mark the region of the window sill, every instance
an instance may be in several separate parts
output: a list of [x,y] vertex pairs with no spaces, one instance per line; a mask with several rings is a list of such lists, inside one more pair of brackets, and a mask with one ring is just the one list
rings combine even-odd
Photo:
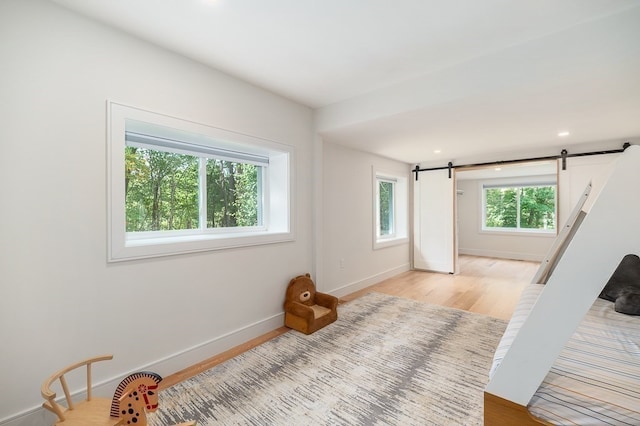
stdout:
[[397,238],[379,239],[375,240],[373,246],[374,250],[382,249],[394,246],[405,244],[409,242],[409,237],[395,237]]
[[556,230],[545,231],[520,229],[521,230],[507,229],[485,229],[480,229],[480,234],[491,235],[511,236],[526,237],[536,237],[555,238],[557,234]]
[[109,262],[116,262],[198,252],[220,250],[295,241],[295,235],[291,232],[258,232],[250,234],[247,233],[241,236],[237,234],[229,235],[205,235],[174,237],[127,240],[110,248],[109,257]]

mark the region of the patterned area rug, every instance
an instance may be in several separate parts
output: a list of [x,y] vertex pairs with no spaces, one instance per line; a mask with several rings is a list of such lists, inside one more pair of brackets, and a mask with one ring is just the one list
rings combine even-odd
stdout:
[[195,418],[200,425],[474,425],[483,424],[483,395],[494,351],[506,326],[506,321],[467,312],[375,293],[371,293],[339,307],[339,320],[309,336],[291,331],[160,393],[160,409],[149,418],[152,426],[169,425]]

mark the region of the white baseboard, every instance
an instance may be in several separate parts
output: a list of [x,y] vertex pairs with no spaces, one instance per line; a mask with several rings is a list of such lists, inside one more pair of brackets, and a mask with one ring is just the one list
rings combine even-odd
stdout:
[[[94,385],[94,392],[95,396],[111,397],[115,389],[123,378],[132,372],[141,371],[153,371],[163,376],[167,376],[191,366],[278,328],[284,325],[284,312],[233,331],[197,345],[180,351],[168,356],[137,367],[118,376]],[[55,416],[42,408],[40,405],[0,420],[0,426],[49,426],[53,423]],[[399,274],[410,270],[410,264],[408,263],[361,280],[345,285],[330,292],[338,297],[343,296],[367,287]]]
[[542,255],[531,253],[514,252],[480,249],[466,249],[460,248],[458,251],[460,255],[469,255],[485,257],[490,257],[506,259],[519,260],[540,262],[544,259],[544,254]]
[[402,273],[410,270],[410,263],[405,264],[397,267],[352,283],[347,284],[343,286],[329,291],[332,294],[338,297],[341,297],[365,288]]
[[53,424],[56,418],[57,417],[40,406],[29,411],[13,417],[5,421],[0,422],[0,425],[7,426],[49,426]]
[[[189,367],[274,330],[284,325],[284,312],[230,332],[189,348],[185,349],[163,358],[135,368],[119,376],[94,384],[94,396],[111,398],[118,385],[125,377],[134,372],[141,371],[153,371],[164,377]],[[0,420],[0,426],[50,426],[55,421],[55,415],[38,406],[10,416]],[[83,398],[83,394],[74,394],[73,397]],[[33,391],[38,393],[38,388]]]

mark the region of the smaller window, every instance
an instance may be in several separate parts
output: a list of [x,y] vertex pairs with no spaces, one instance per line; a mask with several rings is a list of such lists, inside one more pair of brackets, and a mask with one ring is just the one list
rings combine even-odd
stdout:
[[556,183],[545,182],[533,184],[483,184],[483,208],[482,229],[488,231],[505,231],[551,233],[556,233]]
[[403,176],[386,173],[377,172],[374,170],[373,177],[375,202],[374,200],[374,249],[380,248],[392,245],[404,243],[408,241],[407,220],[407,178]]

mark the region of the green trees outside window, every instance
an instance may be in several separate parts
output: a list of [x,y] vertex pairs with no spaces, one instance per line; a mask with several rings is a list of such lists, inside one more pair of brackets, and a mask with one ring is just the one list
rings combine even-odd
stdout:
[[379,195],[378,199],[379,215],[379,236],[386,236],[393,235],[395,231],[393,228],[394,220],[394,183],[390,181],[378,180],[378,189]]
[[547,185],[545,186],[526,186],[488,187],[484,188],[485,200],[485,216],[484,228],[515,229],[550,230],[556,230],[556,185]]
[[[202,227],[213,228],[248,227],[261,225],[261,185],[262,167],[255,165],[137,147],[127,146],[125,150],[125,188],[126,232],[182,230],[198,229]],[[206,200],[202,207],[200,200]]]
[[207,185],[207,228],[249,227],[261,225],[260,193],[261,187],[261,167],[256,165],[212,159],[208,159],[206,167]]

